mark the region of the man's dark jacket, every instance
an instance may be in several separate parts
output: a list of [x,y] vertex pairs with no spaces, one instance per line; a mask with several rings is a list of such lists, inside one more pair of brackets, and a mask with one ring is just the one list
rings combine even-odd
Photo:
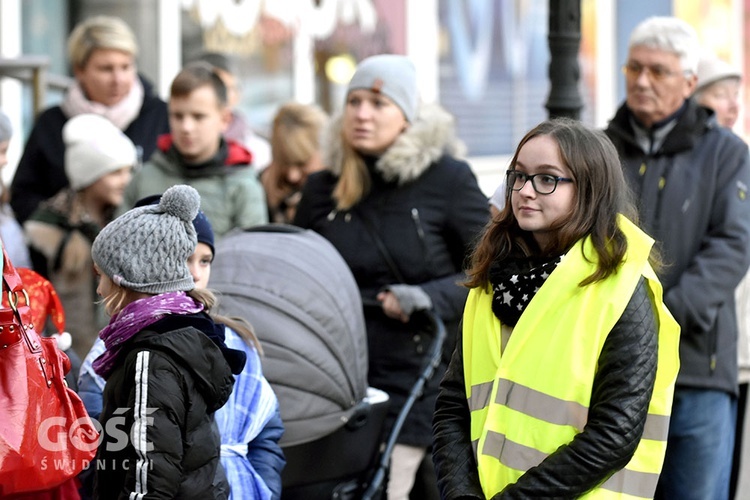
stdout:
[[680,370],[676,386],[726,391],[737,394],[737,323],[734,298],[734,290],[750,265],[750,203],[747,196],[750,183],[750,159],[747,145],[729,130],[719,126],[712,112],[689,99],[677,116],[675,125],[656,152],[647,155],[636,143],[630,112],[624,104],[605,130],[619,152],[627,182],[634,192],[642,228],[657,240],[665,265],[659,274],[664,288],[664,302],[681,327],[680,346]]

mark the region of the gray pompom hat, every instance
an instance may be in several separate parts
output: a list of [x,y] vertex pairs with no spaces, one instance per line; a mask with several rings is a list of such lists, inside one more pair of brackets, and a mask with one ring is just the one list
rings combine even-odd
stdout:
[[194,188],[186,185],[176,185],[166,190],[158,204],[134,208],[117,218],[102,229],[92,245],[92,257],[99,269],[118,285],[137,292],[156,294],[178,291],[190,291],[196,287],[187,264],[187,259],[194,253],[197,243],[197,236],[192,222],[200,209],[200,196]]
[[419,98],[416,77],[416,69],[412,61],[404,55],[382,54],[369,57],[360,62],[347,88],[347,95],[352,91],[358,89],[364,89],[383,94],[392,100],[402,111],[407,121],[413,122],[417,112]]

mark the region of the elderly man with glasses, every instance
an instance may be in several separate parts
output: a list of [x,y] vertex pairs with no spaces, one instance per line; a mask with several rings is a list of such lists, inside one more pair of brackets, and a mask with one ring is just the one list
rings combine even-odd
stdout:
[[747,190],[750,185],[750,159],[747,145],[730,131],[717,125],[714,115],[689,98],[696,86],[696,71],[700,49],[694,28],[674,17],[652,17],[641,22],[631,34],[624,72],[627,98],[605,130],[620,152],[626,178],[634,192],[642,227],[659,242],[664,264],[660,274],[665,293],[664,300],[681,327],[680,370],[676,386],[665,461],[656,498],[675,499],[727,499],[731,465],[737,390],[737,322],[733,292],[750,264],[750,203]]

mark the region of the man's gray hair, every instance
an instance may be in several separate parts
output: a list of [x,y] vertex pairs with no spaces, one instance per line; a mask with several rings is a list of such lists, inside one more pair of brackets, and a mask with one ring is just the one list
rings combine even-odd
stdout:
[[643,46],[670,52],[679,56],[682,69],[696,75],[700,51],[700,43],[695,29],[688,23],[678,18],[669,16],[652,16],[638,24],[631,34],[629,42],[629,49],[638,46]]

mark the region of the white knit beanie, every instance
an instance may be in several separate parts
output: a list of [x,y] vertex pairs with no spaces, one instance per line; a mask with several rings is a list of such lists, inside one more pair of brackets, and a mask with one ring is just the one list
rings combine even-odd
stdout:
[[729,63],[719,58],[715,54],[708,52],[704,52],[699,60],[697,72],[697,82],[695,92],[699,92],[705,89],[712,84],[725,79],[735,79],[740,80],[742,75],[739,70]]
[[137,151],[131,140],[111,122],[102,116],[94,114],[82,114],[69,119],[64,126],[62,132],[65,149],[65,171],[71,187],[76,191],[88,187],[106,174],[116,171],[124,167],[135,166],[137,162]]
[[405,56],[390,54],[382,54],[367,58],[359,63],[347,89],[347,96],[352,90],[364,89],[383,94],[392,100],[402,111],[407,121],[412,122],[416,116],[419,98],[416,77],[416,70],[412,61]]

